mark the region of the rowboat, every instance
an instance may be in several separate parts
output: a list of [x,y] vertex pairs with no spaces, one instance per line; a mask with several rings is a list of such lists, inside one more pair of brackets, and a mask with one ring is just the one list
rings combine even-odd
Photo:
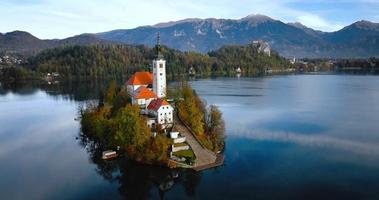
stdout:
[[116,151],[108,150],[107,151],[103,151],[102,154],[102,159],[106,160],[109,159],[116,158],[118,155]]

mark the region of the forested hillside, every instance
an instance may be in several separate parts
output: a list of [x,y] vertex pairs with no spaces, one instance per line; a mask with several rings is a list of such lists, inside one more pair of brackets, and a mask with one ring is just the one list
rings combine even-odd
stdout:
[[[108,77],[121,77],[126,76],[138,70],[149,70],[151,62],[155,55],[154,49],[145,46],[113,45],[95,45],[91,46],[64,46],[43,51],[37,55],[29,59],[28,66],[35,71],[43,73],[56,72],[65,77],[95,77],[99,78]],[[192,52],[182,52],[164,47],[163,52],[164,56],[167,61],[167,72],[168,76],[174,78],[180,75],[186,75],[191,67],[195,70],[197,75],[203,76],[214,75],[229,75],[234,73],[236,68],[240,67],[245,75],[260,75],[268,68],[285,68],[290,65],[285,59],[274,53],[270,56],[260,53],[252,45],[246,46],[226,46],[220,49],[207,54],[203,54]]]

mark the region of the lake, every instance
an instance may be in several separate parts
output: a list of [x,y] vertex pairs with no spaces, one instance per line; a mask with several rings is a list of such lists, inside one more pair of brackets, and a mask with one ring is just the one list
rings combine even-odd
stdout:
[[77,120],[78,110],[89,101],[96,100],[98,88],[104,87],[101,83],[77,82],[57,85],[39,84],[29,84],[5,86],[0,89],[0,199],[198,199],[379,199],[379,76],[317,75],[291,75],[256,78],[219,78],[194,80],[190,83],[207,103],[219,105],[225,118],[227,139],[225,153],[226,158],[224,166],[200,172],[143,165],[122,159],[106,162],[99,159],[99,153],[80,135],[80,125]]

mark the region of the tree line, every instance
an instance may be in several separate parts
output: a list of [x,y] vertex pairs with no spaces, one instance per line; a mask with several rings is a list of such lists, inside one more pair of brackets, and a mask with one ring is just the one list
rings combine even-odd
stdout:
[[342,73],[346,73],[367,74],[379,74],[379,59],[377,58],[371,58],[369,59],[346,59],[338,60],[338,61],[334,63],[334,70],[337,72]]
[[352,59],[354,58],[348,59],[328,59],[302,59],[301,61],[294,64],[294,67],[298,69],[302,68],[304,72],[313,71],[317,68],[317,71],[323,71],[328,72],[328,71],[337,73],[341,73],[364,74],[379,74],[379,58],[360,58]]
[[[109,77],[116,78],[121,78],[129,75],[137,71],[146,70],[150,70],[151,61],[155,56],[156,53],[154,49],[141,45],[135,46],[129,45],[107,44],[108,45],[96,44],[98,45],[78,46],[61,46],[56,48],[44,50],[36,55],[28,58],[22,67],[42,76],[47,73],[58,72],[63,78],[105,78]],[[178,76],[187,75],[190,68],[194,69],[197,75],[201,76],[222,75],[230,75],[235,73],[236,68],[241,68],[243,73],[247,75],[259,75],[264,73],[265,69],[270,68],[286,68],[291,65],[283,58],[274,52],[271,56],[258,52],[256,48],[250,45],[244,46],[226,46],[214,51],[204,54],[193,52],[183,52],[163,46],[162,53],[167,61],[167,76],[170,78],[177,78]],[[21,74],[18,78],[23,78]]]
[[222,113],[217,106],[213,105],[207,106],[205,102],[200,99],[200,98],[187,82],[182,82],[178,90],[177,97],[176,99],[180,99],[177,104],[177,111],[179,116],[191,129],[196,135],[203,145],[210,150],[215,152],[219,152],[223,150],[225,145],[225,127],[223,118]]

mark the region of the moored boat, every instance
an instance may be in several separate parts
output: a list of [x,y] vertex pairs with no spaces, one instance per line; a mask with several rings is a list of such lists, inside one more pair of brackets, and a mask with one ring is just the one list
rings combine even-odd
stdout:
[[102,159],[106,160],[109,159],[116,158],[118,155],[116,151],[108,150],[107,151],[103,151],[102,154]]

